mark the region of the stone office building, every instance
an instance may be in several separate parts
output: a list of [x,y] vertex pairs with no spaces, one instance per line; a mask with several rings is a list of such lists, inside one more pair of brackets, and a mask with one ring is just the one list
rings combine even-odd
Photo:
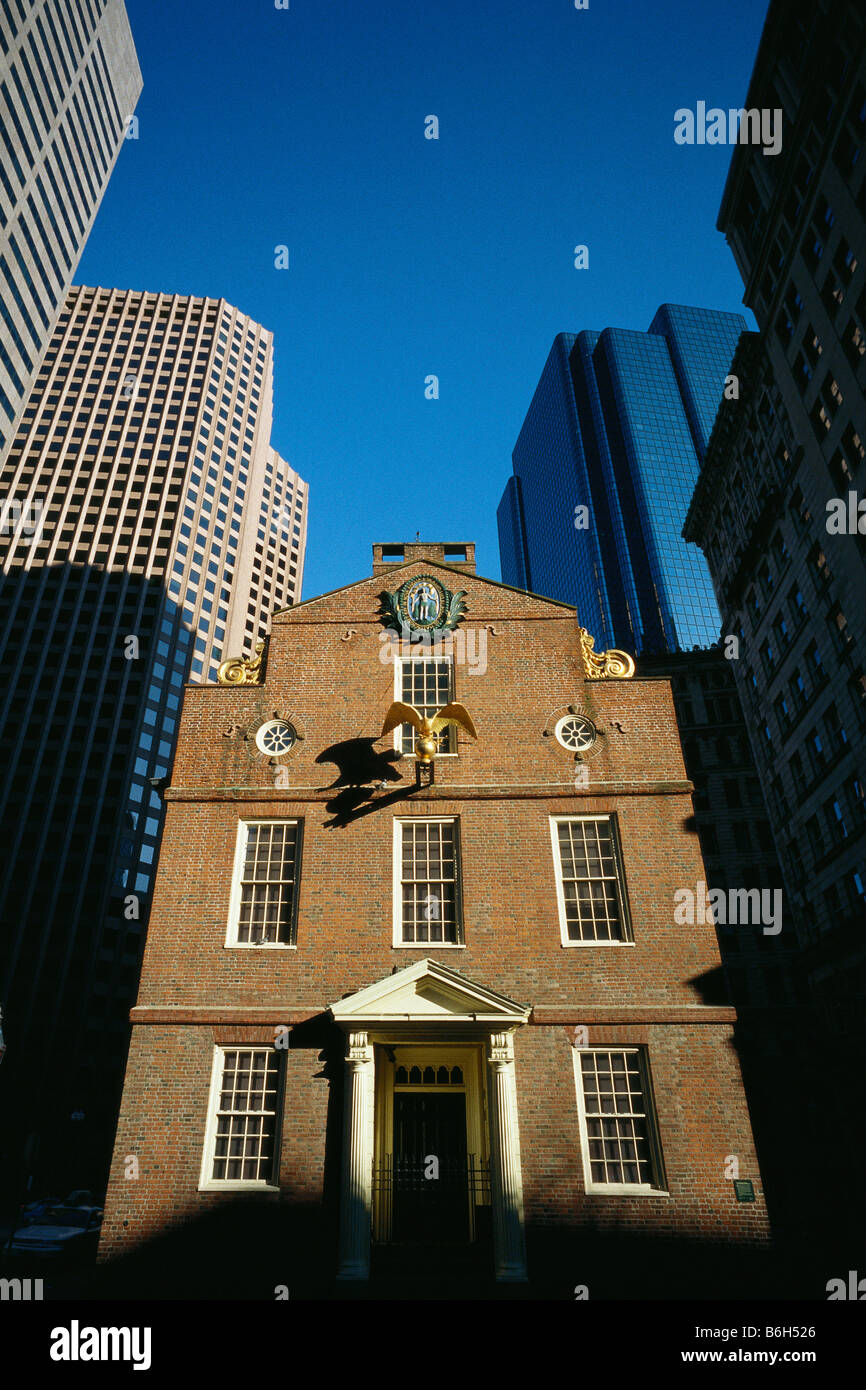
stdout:
[[[678,923],[674,893],[705,881],[668,681],[635,678],[629,656],[596,652],[573,607],[475,576],[473,545],[374,546],[373,576],[275,613],[263,660],[223,664],[219,684],[187,687],[167,801],[165,829],[107,1200],[100,1261],[109,1288],[235,1296],[410,1297],[435,1270],[437,1298],[525,1291],[541,1297],[659,1296],[710,1289],[710,1271],[742,1297],[745,1265],[769,1240],[766,1212],[737,1056],[734,1010],[724,1002],[716,934],[708,913]],[[445,725],[421,725],[447,705]]]
[[[824,5],[770,5],[745,104],[784,109],[785,151],[776,162],[744,144],[734,151],[718,220],[744,281],[744,300],[755,313],[761,332],[742,336],[730,371],[739,383],[739,398],[722,401],[683,532],[705,552],[727,634],[738,636],[739,659],[731,663],[748,722],[807,971],[837,1036],[860,1031],[858,1070],[862,1069],[866,953],[863,946],[866,888],[863,743],[866,726],[866,643],[863,632],[865,542],[855,514],[866,471],[866,175],[862,156],[866,121],[866,23],[860,5],[835,0]],[[847,1173],[851,1191],[862,1189],[859,1155]]]
[[789,937],[798,949],[813,1016],[801,1033],[820,1081],[801,1088],[813,1103],[798,1108],[804,1171],[822,1163],[828,1133],[833,1133],[836,1156],[832,1189],[805,1203],[818,1230],[866,1230],[862,1156],[866,1134],[860,1097],[866,1052],[866,641],[866,542],[856,515],[866,484],[866,71],[866,12],[852,0],[824,0],[818,4],[771,3],[743,107],[782,109],[785,145],[776,159],[745,143],[734,148],[718,219],[744,282],[743,300],[753,311],[761,333],[743,334],[730,370],[739,382],[739,398],[722,401],[683,532],[706,554],[723,620],[723,632],[738,639],[738,659],[731,663],[749,728],[790,903]]

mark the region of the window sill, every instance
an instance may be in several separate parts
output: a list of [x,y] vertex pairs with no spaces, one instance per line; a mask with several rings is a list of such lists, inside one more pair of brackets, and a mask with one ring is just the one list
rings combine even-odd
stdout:
[[220,1182],[216,1181],[204,1183],[199,1183],[198,1188],[199,1192],[259,1192],[263,1194],[280,1194],[281,1188],[272,1184],[256,1181],[228,1180]]
[[392,942],[392,949],[425,950],[430,949],[461,950],[466,949],[466,943],[433,942],[427,941],[425,942]]
[[585,1187],[586,1196],[624,1196],[657,1197],[670,1199],[671,1193],[665,1189],[657,1189],[641,1185],[619,1184],[602,1185],[596,1184],[590,1184]]
[[595,940],[585,939],[587,940],[575,940],[561,941],[562,949],[593,947],[634,947],[636,943],[632,940],[607,940],[603,939]]
[[265,950],[290,951],[297,950],[297,943],[266,942],[260,943],[244,943],[228,941],[224,943],[224,949],[241,950],[247,950],[260,952]]
[[[401,753],[401,761],[416,763],[415,755],[413,750],[400,750],[396,750]],[[458,752],[449,753],[443,752],[435,754],[435,761],[447,758],[458,758],[459,754]]]

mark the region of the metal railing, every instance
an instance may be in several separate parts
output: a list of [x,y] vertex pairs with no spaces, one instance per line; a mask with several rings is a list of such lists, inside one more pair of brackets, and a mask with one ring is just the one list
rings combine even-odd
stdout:
[[478,1208],[491,1206],[489,1162],[471,1154],[459,1157],[418,1156],[386,1154],[381,1162],[373,1165],[374,1230],[378,1241],[401,1243],[473,1243],[478,1237]]

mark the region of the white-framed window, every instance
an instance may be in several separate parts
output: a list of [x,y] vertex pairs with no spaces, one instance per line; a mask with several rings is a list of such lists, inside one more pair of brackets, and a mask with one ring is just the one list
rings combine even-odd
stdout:
[[395,819],[394,824],[394,890],[393,945],[398,946],[463,946],[458,821],[454,818],[425,817],[417,819]]
[[[415,707],[421,715],[432,715],[454,698],[454,672],[453,657],[449,655],[431,659],[395,658],[395,698]],[[412,725],[402,725],[395,730],[395,749],[404,753],[414,752],[416,732]],[[456,727],[450,724],[438,734],[439,756],[457,754]]]
[[272,1047],[216,1046],[214,1052],[207,1124],[199,1188],[224,1190],[251,1189],[278,1190],[278,1142],[281,1101],[281,1055]]
[[645,1049],[638,1047],[574,1048],[574,1061],[581,1143],[586,1191],[592,1193],[627,1191],[665,1192],[665,1185],[661,1152],[654,1112],[649,1065]]
[[590,944],[623,944],[631,941],[626,888],[616,820],[612,815],[593,816],[551,816],[550,823],[562,944],[566,946]]
[[297,894],[300,865],[303,823],[298,819],[287,820],[239,821],[230,903],[226,945],[236,947],[295,947]]

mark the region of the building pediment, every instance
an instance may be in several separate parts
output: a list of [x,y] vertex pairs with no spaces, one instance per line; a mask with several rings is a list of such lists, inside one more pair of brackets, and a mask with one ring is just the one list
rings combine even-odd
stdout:
[[486,1031],[492,1028],[506,1029],[527,1021],[531,1009],[470,980],[437,961],[425,958],[330,1006],[329,1011],[336,1023],[342,1027],[360,1029],[379,1023],[477,1024]]
[[470,623],[498,619],[552,618],[567,619],[577,617],[575,606],[503,584],[499,581],[456,569],[432,557],[418,556],[403,563],[387,566],[387,570],[280,609],[272,614],[272,632],[283,625],[306,624],[312,621],[374,621],[381,624],[382,595],[396,591],[412,579],[431,573],[440,579],[444,589],[466,592],[467,615],[465,621]]

